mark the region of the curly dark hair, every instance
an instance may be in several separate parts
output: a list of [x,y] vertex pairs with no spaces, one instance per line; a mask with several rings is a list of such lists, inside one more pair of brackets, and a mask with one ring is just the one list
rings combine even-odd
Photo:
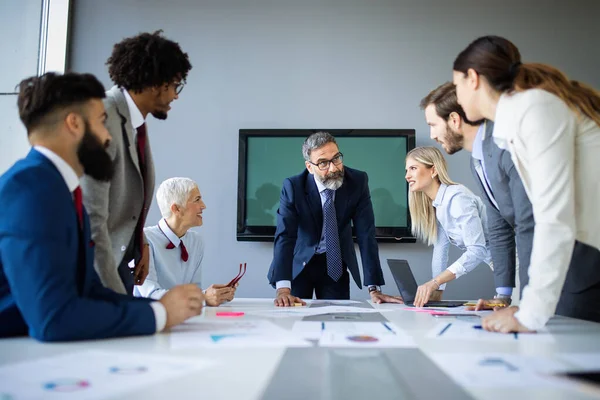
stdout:
[[96,77],[90,74],[69,73],[61,74],[50,72],[38,77],[34,76],[25,79],[20,82],[17,102],[20,118],[30,135],[31,131],[40,126],[52,123],[57,112],[72,107],[79,107],[91,99],[101,99],[105,97],[105,89]]
[[136,36],[125,39],[114,45],[113,52],[105,64],[108,65],[110,78],[119,86],[138,93],[147,88],[159,86],[178,80],[185,82],[188,73],[192,66],[189,61],[188,55],[182,51],[178,43],[167,39],[162,36],[162,29],[152,33],[141,33]]

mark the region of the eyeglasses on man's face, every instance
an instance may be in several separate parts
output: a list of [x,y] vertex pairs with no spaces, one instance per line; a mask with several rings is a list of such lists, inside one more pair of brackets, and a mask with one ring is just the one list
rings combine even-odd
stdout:
[[181,82],[175,82],[171,83],[171,86],[173,86],[174,90],[177,95],[179,95],[183,89],[185,85],[185,82],[183,81],[179,81]]
[[328,170],[330,167],[330,163],[332,163],[336,166],[340,165],[343,161],[343,155],[340,151],[337,155],[330,160],[322,160],[316,163],[309,161],[310,164],[317,166],[319,170]]

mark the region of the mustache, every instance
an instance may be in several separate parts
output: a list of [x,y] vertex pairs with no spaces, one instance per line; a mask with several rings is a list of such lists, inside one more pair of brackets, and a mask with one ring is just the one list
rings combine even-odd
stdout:
[[343,171],[334,171],[336,172],[332,172],[325,175],[325,180],[334,180],[342,178],[344,174]]

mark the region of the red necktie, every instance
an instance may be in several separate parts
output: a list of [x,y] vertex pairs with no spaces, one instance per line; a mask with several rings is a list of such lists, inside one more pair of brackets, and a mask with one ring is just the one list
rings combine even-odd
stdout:
[[82,195],[82,191],[80,186],[79,186],[73,191],[74,201],[75,207],[77,215],[80,228],[83,228],[83,210]]
[[[181,240],[180,242],[181,254],[181,259],[186,263],[189,257],[187,250],[183,242]],[[173,249],[176,247],[175,246],[172,242],[168,242],[170,243],[165,247],[168,249]]]
[[146,182],[145,148],[146,146],[147,132],[145,123],[137,128],[137,146],[140,170],[143,182],[143,205],[137,227],[137,232],[139,243],[140,248],[142,248],[144,242],[143,237],[144,237],[143,230],[145,223],[145,216],[144,212],[145,204]]
[[[144,122],[142,125],[137,128],[137,147],[140,164],[140,169],[143,171],[145,168],[145,148],[147,135],[146,126]],[[144,175],[142,172],[142,176]]]

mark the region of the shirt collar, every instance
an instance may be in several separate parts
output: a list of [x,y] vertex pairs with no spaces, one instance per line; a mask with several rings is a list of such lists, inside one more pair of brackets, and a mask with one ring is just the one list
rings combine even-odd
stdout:
[[170,228],[167,223],[165,219],[163,218],[158,222],[159,227],[162,232],[167,238],[175,247],[179,247],[181,240]]
[[79,178],[73,168],[63,159],[58,155],[52,151],[45,147],[41,146],[34,146],[33,148],[40,153],[50,160],[55,166],[63,178],[70,192],[73,192],[79,185]]
[[443,200],[447,187],[447,185],[442,183],[439,189],[435,199],[432,203],[433,207],[437,207],[442,204]]
[[122,91],[125,97],[128,107],[131,119],[131,123],[134,129],[138,128],[145,122],[142,114],[132,98],[126,89],[122,88]]
[[510,95],[503,93],[500,97],[496,107],[496,112],[494,122],[493,138],[496,145],[502,149],[507,149],[509,142],[511,139],[510,135],[514,135],[517,130],[517,126],[510,126],[516,124],[511,121],[515,120],[514,115],[514,109],[511,113],[510,100]]
[[473,145],[472,152],[472,158],[476,159],[481,161],[483,158],[483,148],[482,148],[484,137],[485,139],[485,123],[484,123],[479,126]]

